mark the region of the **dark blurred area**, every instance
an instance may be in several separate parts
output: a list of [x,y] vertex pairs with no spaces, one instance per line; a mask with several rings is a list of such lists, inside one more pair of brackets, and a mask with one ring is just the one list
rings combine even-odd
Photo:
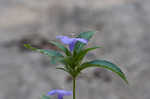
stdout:
[[[53,89],[61,89],[72,90],[72,78],[66,73],[55,69],[59,64],[54,65],[50,63],[50,59],[46,56],[33,52],[24,48],[23,44],[29,43],[38,48],[43,48],[56,50],[60,50],[49,42],[49,40],[56,40],[56,35],[66,35],[70,36],[77,33],[92,30],[96,30],[97,32],[89,43],[88,47],[95,46],[99,46],[103,47],[95,51],[88,53],[85,60],[90,60],[98,58],[111,61],[119,66],[126,74],[130,84],[126,85],[118,76],[111,72],[104,69],[95,68],[87,69],[78,77],[77,84],[77,99],[150,99],[150,50],[150,0],[82,0],[78,1],[72,0],[0,0],[0,71],[0,99],[40,99],[41,95]],[[65,99],[73,99],[70,95],[69,97],[65,97]]]

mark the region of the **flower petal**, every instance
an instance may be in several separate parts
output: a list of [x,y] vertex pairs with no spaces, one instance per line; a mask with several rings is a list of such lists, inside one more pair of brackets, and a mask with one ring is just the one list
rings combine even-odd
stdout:
[[57,90],[53,90],[49,92],[48,91],[47,95],[53,95],[57,93]]
[[61,42],[65,44],[68,44],[72,43],[74,39],[72,38],[67,37],[69,36],[56,36],[56,38],[61,40]]
[[81,38],[76,38],[76,40],[86,44],[87,42],[88,44],[88,40]]
[[73,51],[75,45],[77,41],[75,39],[73,42],[69,44],[69,47],[70,51]]
[[62,43],[69,45],[70,52],[71,51],[75,50],[74,49],[74,47],[77,41],[79,41],[86,44],[87,42],[88,44],[88,40],[81,38],[70,38],[67,36],[56,36],[56,38],[61,40]]
[[58,94],[60,95],[56,96],[59,98],[57,99],[63,99],[63,95]]
[[46,95],[55,95],[56,94],[61,95],[65,96],[63,95],[72,95],[72,91],[68,91],[56,89],[54,90],[53,90],[47,93],[49,94]]
[[68,91],[64,92],[65,97],[66,96],[68,96],[72,95],[72,91]]
[[74,50],[74,47],[77,41],[79,41],[83,43],[87,43],[88,41],[84,39],[80,38],[72,38],[73,40],[73,42],[69,44],[69,48],[71,52],[72,51]]

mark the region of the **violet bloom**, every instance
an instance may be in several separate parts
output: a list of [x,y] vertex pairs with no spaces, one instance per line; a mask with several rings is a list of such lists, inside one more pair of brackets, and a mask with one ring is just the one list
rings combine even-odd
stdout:
[[70,52],[71,51],[75,50],[74,49],[74,47],[77,41],[79,41],[85,44],[89,41],[88,40],[81,38],[70,38],[67,36],[57,36],[56,38],[61,40],[62,43],[69,45]]
[[55,95],[56,94],[58,98],[59,99],[63,99],[63,96],[68,96],[72,95],[72,91],[67,91],[58,89],[54,89],[56,90],[53,90],[47,93],[49,94],[46,95]]

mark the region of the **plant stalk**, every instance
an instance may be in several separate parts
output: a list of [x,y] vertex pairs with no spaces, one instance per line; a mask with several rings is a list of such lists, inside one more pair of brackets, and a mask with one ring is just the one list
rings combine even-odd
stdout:
[[73,77],[73,99],[76,99],[76,91],[75,93],[76,89],[76,79],[77,78]]

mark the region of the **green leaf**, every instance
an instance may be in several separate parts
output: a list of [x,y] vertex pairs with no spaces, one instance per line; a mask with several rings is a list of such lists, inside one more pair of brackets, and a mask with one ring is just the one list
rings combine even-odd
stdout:
[[89,32],[84,32],[80,33],[77,37],[79,38],[83,38],[89,40],[90,40],[93,35],[94,35],[96,31],[87,31]]
[[73,57],[72,56],[68,56],[64,58],[60,61],[65,65],[69,65],[72,69],[73,67],[72,68],[73,64]]
[[82,61],[85,56],[89,51],[94,50],[98,48],[101,48],[96,46],[95,47],[87,48],[82,50],[75,56],[74,61],[74,62],[78,64],[79,63]]
[[56,46],[64,52],[67,56],[71,56],[71,52],[65,47],[63,47],[65,46],[59,43],[54,41],[50,41],[50,43],[54,44]]
[[56,69],[62,70],[66,72],[72,76],[74,76],[75,72],[71,71],[73,70],[71,69],[66,66],[64,67],[57,67]]
[[48,56],[52,56],[63,57],[63,55],[56,51],[52,50],[40,49],[38,49],[37,52],[39,52]]
[[52,56],[63,57],[63,55],[57,51],[52,50],[48,49],[50,50],[45,49],[41,49],[35,48],[28,44],[24,44],[25,47],[37,52],[39,52],[46,55],[51,57]]
[[78,69],[78,73],[79,73],[83,70],[90,67],[98,67],[107,69],[112,71],[113,72],[114,72],[118,75],[128,84],[128,82],[126,78],[124,73],[123,73],[119,67],[112,63],[108,61],[104,60],[94,60],[92,61],[83,63]]
[[51,99],[49,96],[43,95],[42,94],[41,99]]
[[56,64],[57,62],[57,61],[54,56],[52,56],[50,62],[52,64]]
[[32,50],[35,51],[38,49],[36,48],[35,48],[28,44],[24,44],[24,47]]
[[62,67],[61,70],[63,70],[67,72],[71,75],[74,76],[75,74],[74,75],[75,71],[74,72],[75,68],[75,64],[74,66],[72,59],[73,61],[73,57],[71,56],[66,56],[68,57],[64,57],[60,62],[64,65],[64,70]]
[[56,64],[58,62],[62,62],[60,61],[64,58],[53,56],[52,55],[50,62],[52,64]]
[[56,69],[62,70],[70,74],[68,70],[66,68],[58,67]]
[[61,67],[59,67],[55,68],[61,70],[66,71],[66,69]]
[[[86,32],[83,32],[78,35],[77,38],[83,38],[89,41],[95,33],[95,31],[90,31]],[[77,52],[81,50],[84,46],[85,44],[81,42],[78,41],[75,46],[74,49],[74,51],[78,51]]]

